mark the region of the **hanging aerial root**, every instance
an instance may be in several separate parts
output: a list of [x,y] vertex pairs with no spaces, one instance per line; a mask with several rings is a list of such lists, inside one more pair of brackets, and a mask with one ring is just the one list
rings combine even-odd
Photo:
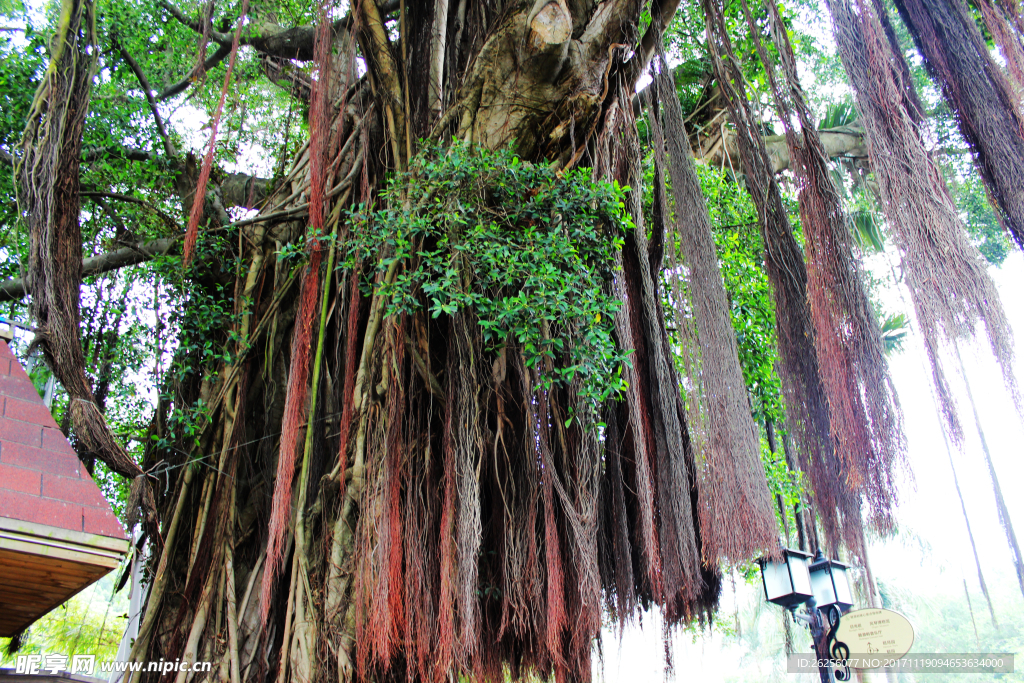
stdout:
[[291,525],[293,483],[299,436],[305,414],[309,389],[310,351],[312,346],[313,318],[318,300],[322,248],[318,240],[314,240],[309,265],[304,273],[292,343],[292,358],[286,397],[269,531],[267,558],[263,581],[260,606],[261,624],[265,625],[274,595],[274,589],[283,556],[285,534]]
[[249,0],[243,0],[240,14],[234,34],[226,71],[217,106],[210,127],[210,138],[193,197],[188,225],[186,231],[182,255],[182,265],[187,268],[192,261],[198,237],[198,228],[205,211],[205,200],[207,188],[211,173],[218,129],[222,117],[224,105],[235,65],[239,46],[241,32],[248,13]]
[[[219,612],[223,599],[222,587],[227,569],[224,559],[226,540],[234,533],[231,524],[234,517],[233,494],[238,462],[241,450],[238,446],[244,434],[244,417],[238,417],[238,411],[225,410],[220,437],[222,445],[216,467],[207,471],[199,523],[194,530],[194,546],[181,600],[170,636],[164,643],[162,654],[169,659],[175,658],[195,660],[203,626],[200,622],[208,618],[212,603],[216,604]],[[248,377],[243,374],[234,393],[235,406],[244,405]],[[192,624],[183,642],[184,624],[191,618]],[[180,683],[182,671],[175,680]]]
[[631,559],[633,554],[628,525],[628,513],[623,485],[622,436],[619,425],[619,411],[613,407],[607,409],[603,420],[607,426],[605,447],[607,475],[602,480],[601,500],[599,506],[601,513],[601,527],[599,541],[606,545],[599,552],[602,559],[602,583],[607,586],[614,586],[614,591],[606,591],[607,610],[622,629],[637,604],[636,585]]
[[[967,3],[962,0],[896,0],[895,5],[914,40],[929,72],[941,87],[944,98],[952,110],[962,136],[971,149],[978,169],[1001,221],[1017,244],[1024,249],[1024,194],[1019,190],[1024,184],[1024,114],[1019,96],[994,59]],[[838,39],[840,32],[855,30],[857,17],[861,20],[866,41],[876,22],[872,14],[858,1],[855,15],[850,3],[836,1],[831,6]],[[1006,36],[1006,56],[1012,71],[1021,68],[1019,34]],[[992,31],[998,42],[1010,29],[998,23]],[[982,15],[996,19],[994,7],[986,10],[987,0],[982,0]],[[853,33],[846,40],[854,40]]]
[[[687,397],[691,432],[698,454],[698,487],[703,560],[711,565],[722,559],[739,560],[775,550],[776,522],[766,485],[757,432],[748,405],[727,298],[721,278],[708,213],[693,166],[680,107],[664,56],[659,57],[655,79],[663,109],[675,214],[675,226],[689,276],[686,286],[692,308],[692,320],[684,312],[684,302],[676,302],[678,323],[684,338],[689,337],[686,348],[692,393]],[[679,271],[670,276],[683,277]]]
[[386,418],[382,443],[383,451],[374,458],[375,470],[376,502],[366,513],[375,516],[376,546],[373,552],[375,581],[367,608],[368,624],[361,634],[360,646],[367,646],[372,650],[376,664],[389,664],[395,652],[402,648],[406,621],[403,570],[402,505],[401,487],[406,477],[404,460],[406,448],[402,413],[406,408],[404,380],[400,373],[405,368],[405,326],[403,320],[391,319],[385,331],[389,338],[388,353],[384,362],[390,367],[387,373],[387,395],[383,414]]
[[[772,287],[779,352],[779,373],[786,401],[787,424],[799,447],[794,459],[810,477],[811,488],[830,547],[837,548],[841,538],[851,550],[858,554],[861,534],[860,495],[844,471],[833,446],[828,405],[821,382],[813,325],[807,299],[807,273],[800,248],[796,243],[761,133],[746,94],[738,64],[727,57],[733,50],[721,3],[705,0],[706,29],[713,67],[736,129],[747,188],[757,209],[765,251],[765,269]],[[745,2],[743,8],[766,70],[772,88],[776,89],[773,65],[768,60]]]
[[[327,117],[329,90],[331,28],[326,3],[321,3],[318,12],[320,21],[314,44],[319,76],[312,88],[310,121],[311,129],[309,152],[311,194],[309,212],[310,226],[313,237],[309,264],[304,276],[292,342],[292,360],[289,374],[269,531],[267,556],[260,607],[261,623],[265,626],[282,557],[283,539],[289,525],[292,514],[293,481],[300,429],[306,412],[309,392],[310,354],[314,329],[313,317],[319,297],[320,267],[323,255],[323,247],[320,240],[324,232],[324,190],[327,180],[327,149],[330,136],[330,125]],[[324,277],[325,299],[333,277],[332,268],[334,251],[333,242],[328,271]],[[236,30],[233,49],[237,47],[239,34]],[[322,350],[322,340],[318,345],[317,361]],[[243,0],[243,18],[249,1]],[[320,375],[318,366],[313,373],[316,378]],[[303,475],[307,474],[304,458]],[[304,489],[299,495],[305,500]],[[298,548],[301,556],[306,549]],[[324,330],[320,330],[321,341]]]
[[1013,25],[1012,18],[1008,16],[1003,8],[991,0],[979,0],[977,4],[986,27],[989,31],[1003,56],[1014,84],[1017,89],[1024,87],[1024,50],[1021,43],[1021,36]]
[[[135,480],[143,473],[110,431],[96,403],[86,374],[79,332],[79,290],[81,282],[82,241],[79,223],[80,197],[79,171],[83,129],[88,106],[97,53],[93,4],[87,0],[64,0],[61,7],[62,22],[53,43],[56,47],[32,106],[22,141],[23,153],[16,170],[31,239],[27,278],[32,297],[31,311],[39,331],[31,346],[40,348],[51,370],[68,393],[70,414],[81,453],[99,458],[116,473]],[[146,510],[147,521],[154,519],[155,509]],[[141,496],[136,499],[145,502],[152,498]]]
[[325,208],[324,204],[328,170],[327,155],[331,129],[331,121],[329,115],[329,86],[332,74],[330,13],[326,2],[321,2],[317,10],[317,30],[314,41],[314,56],[317,68],[317,77],[312,86],[311,92],[309,125],[310,129],[309,157],[310,171],[309,220],[314,235],[320,236],[324,230]]
[[[544,515],[544,547],[547,584],[546,603],[547,608],[546,629],[546,643],[549,654],[553,660],[557,676],[563,676],[566,665],[563,653],[563,640],[567,619],[564,593],[565,589],[565,574],[562,564],[562,554],[558,528],[556,522],[550,454],[546,453],[548,441],[546,425],[540,427],[539,443],[541,450],[541,460],[545,465],[541,474]],[[545,404],[541,403],[541,416],[545,415]]]
[[[344,358],[345,369],[330,376],[340,390],[337,407],[351,426],[344,438],[345,475],[331,473],[348,487],[341,501],[328,496],[305,521],[340,512],[324,559],[324,608],[315,610],[335,660],[339,679],[407,677],[441,681],[456,675],[480,679],[503,677],[506,664],[513,678],[535,673],[567,681],[587,680],[593,637],[601,628],[602,590],[610,590],[600,566],[639,567],[638,581],[622,572],[615,580],[624,593],[634,592],[623,613],[652,600],[655,582],[673,623],[701,616],[719,591],[714,569],[701,569],[692,463],[676,377],[657,302],[656,266],[647,252],[630,253],[630,269],[645,297],[636,296],[638,329],[659,366],[643,367],[643,400],[660,426],[630,425],[616,475],[620,557],[607,557],[599,534],[599,493],[608,474],[595,427],[599,402],[582,399],[581,373],[571,382],[557,379],[567,366],[564,349],[538,361],[511,337],[504,346],[485,341],[477,309],[461,308],[454,315],[429,316],[429,309],[397,313],[387,295],[408,281],[416,261],[393,259],[386,272],[372,248],[359,246],[362,259],[378,273],[370,307],[359,305],[357,267],[343,278],[350,286],[338,295],[351,300],[328,324],[327,336],[337,340],[334,362]],[[285,675],[297,678],[303,587],[290,591],[291,612],[277,612],[266,628],[288,629]],[[639,145],[634,136],[623,156],[608,166],[622,171],[620,182],[639,177]],[[479,287],[480,270],[458,267],[464,252],[452,252],[461,291]],[[541,338],[571,341],[575,326],[541,322]],[[610,254],[602,291],[610,292],[615,277]],[[472,191],[489,188],[490,178],[472,178]],[[633,543],[646,535],[655,552],[646,557],[643,543]],[[648,444],[642,458],[635,451],[634,440]],[[316,666],[330,677],[335,661]],[[647,479],[640,502],[635,481]],[[395,213],[409,210],[398,196]]]
[[[660,592],[667,609],[668,621],[673,623],[683,619],[684,612],[677,612],[673,605],[694,603],[704,588],[700,575],[701,556],[695,528],[699,521],[691,515],[690,501],[671,492],[690,489],[687,473],[688,437],[685,424],[677,407],[681,400],[678,377],[671,352],[663,343],[664,321],[657,279],[662,267],[657,244],[669,241],[670,261],[675,261],[676,242],[675,231],[666,230],[667,211],[663,205],[654,216],[651,245],[639,229],[627,240],[623,250],[624,278],[631,280],[642,323],[642,341],[644,345],[650,404],[653,418],[653,435],[648,444],[655,447],[650,457],[659,511],[658,536],[661,554]],[[664,142],[660,125],[651,116],[656,151],[655,158],[656,178],[664,184]],[[632,161],[629,183],[637,182],[640,171]],[[639,195],[634,193],[632,209],[639,216]],[[638,144],[633,137],[628,145]],[[664,201],[663,188],[658,195]]]
[[339,473],[338,480],[343,491],[345,487],[347,461],[353,412],[356,373],[358,340],[357,338],[360,307],[359,280],[361,265],[358,258],[352,268],[349,283],[349,294],[348,315],[345,336],[344,377],[342,395],[342,413],[340,423],[340,428],[337,469]]
[[[807,238],[808,290],[821,378],[829,404],[832,438],[851,489],[860,489],[870,504],[873,524],[881,531],[892,529],[895,500],[895,469],[905,450],[900,409],[884,357],[877,320],[864,290],[859,264],[852,251],[849,220],[827,166],[828,162],[805,100],[785,34],[778,36],[778,21],[773,31],[786,84],[784,92],[771,74],[769,81],[800,182],[799,196],[802,224]],[[770,73],[772,64],[762,46],[759,51]],[[794,117],[800,122],[799,135],[793,128]]]
[[449,510],[453,532],[451,545],[445,544],[452,568],[451,602],[452,616],[441,615],[443,620],[452,619],[453,655],[458,666],[467,667],[476,652],[479,634],[477,625],[479,607],[475,596],[478,574],[476,557],[481,543],[480,496],[476,467],[482,455],[482,438],[480,432],[480,408],[477,398],[478,369],[481,365],[480,350],[476,338],[475,321],[466,313],[459,313],[452,319],[449,331],[450,347],[446,374],[449,380],[443,452],[446,494],[454,496]]

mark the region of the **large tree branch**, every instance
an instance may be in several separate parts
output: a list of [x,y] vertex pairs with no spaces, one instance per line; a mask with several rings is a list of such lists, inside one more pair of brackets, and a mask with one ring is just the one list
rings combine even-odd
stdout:
[[[626,66],[623,75],[623,82],[628,91],[632,91],[641,77],[646,71],[654,55],[666,29],[677,11],[680,4],[679,0],[653,0],[651,7],[651,23],[639,41],[639,48]],[[634,96],[634,112],[638,112],[637,107],[638,98]]]
[[269,193],[274,188],[271,180],[242,173],[233,173],[225,174],[219,185],[223,203],[226,208],[239,207],[250,209],[260,208]]
[[[170,253],[179,242],[181,238],[162,238],[154,240],[133,244],[111,252],[84,259],[82,263],[82,274],[83,278],[138,264],[152,259],[158,256]],[[26,296],[27,292],[23,278],[16,278],[0,283],[0,302],[20,300]]]
[[559,45],[566,43],[571,38],[573,30],[573,20],[569,10],[564,0],[535,0],[534,5],[527,17],[526,22],[535,35],[546,44]]
[[[819,130],[819,135],[828,158],[866,159],[868,155],[864,131],[856,122],[851,125]],[[707,147],[707,152],[702,155],[700,150],[694,150],[695,154],[706,163],[717,165],[729,163],[729,159],[736,160],[740,159],[738,142],[734,132],[724,128],[720,137],[712,144]],[[789,168],[791,163],[790,151],[784,136],[774,135],[764,137],[766,148],[773,165],[773,172],[778,173]],[[718,143],[724,140],[724,144]]]
[[[316,26],[305,26],[285,28],[270,22],[264,22],[259,24],[255,30],[243,31],[244,37],[244,44],[250,45],[261,52],[279,57],[304,61],[310,61],[314,59],[314,46],[316,30]],[[332,30],[332,40],[345,30],[345,20],[335,21]]]
[[262,54],[259,61],[261,69],[265,76],[273,83],[284,90],[292,96],[304,102],[310,102],[311,96],[312,82],[310,76],[296,67],[291,61],[269,55]]
[[[240,39],[240,45],[248,45],[266,54],[278,57],[303,61],[310,61],[314,59],[313,52],[316,26],[309,25],[293,27],[283,27],[271,21],[255,21],[243,27]],[[186,15],[181,9],[168,0],[160,0],[159,4],[182,24],[201,34],[203,33],[203,25],[200,19]],[[232,31],[222,32],[210,29],[209,34],[210,39],[220,45],[229,47],[232,43]],[[351,14],[332,23],[333,38],[350,29],[352,24]],[[379,14],[383,17],[396,11],[400,5],[398,0],[390,0],[381,4]],[[371,0],[362,5],[373,5],[376,12],[376,3]]]
[[[219,169],[215,169],[212,176],[219,181],[225,208],[240,207],[251,209],[259,207],[272,186],[272,180],[242,173],[227,173]],[[130,161],[150,161],[157,157],[154,152],[143,150],[110,146],[84,149],[82,156],[82,164],[108,158]],[[125,195],[93,192],[93,194],[150,206],[144,201]],[[82,196],[89,196],[91,192],[83,192]],[[166,213],[160,216],[167,220]],[[170,163],[178,163],[172,159]]]
[[81,159],[82,163],[88,163],[107,158],[129,161],[148,161],[153,160],[156,156],[153,152],[134,148],[129,148],[113,145],[105,147],[93,147],[83,149]]
[[645,71],[657,49],[657,42],[662,39],[663,33],[673,18],[679,6],[679,0],[656,0],[652,5],[651,11],[652,21],[641,40],[639,54],[640,59],[637,64],[640,73]]
[[[130,244],[114,251],[83,259],[82,264],[82,278],[141,263],[171,252],[180,241],[180,237],[157,239]],[[223,206],[230,207],[258,208],[272,188],[271,180],[236,173],[226,175],[220,185],[219,194],[223,201]],[[82,191],[81,196],[91,198],[106,198],[138,204],[154,212],[172,227],[176,225],[172,218],[148,202],[129,195],[104,192]],[[0,283],[0,302],[19,300],[25,297],[27,292],[23,278],[16,278]]]
[[230,43],[226,44],[219,44],[217,50],[205,60],[201,68],[197,66],[192,69],[187,76],[176,83],[171,85],[166,88],[156,96],[156,101],[163,101],[173,97],[183,92],[195,82],[197,77],[201,71],[204,72],[210,70],[230,55],[231,49]]
[[393,54],[384,21],[385,14],[375,0],[365,0],[358,3],[356,9],[360,16],[357,37],[372,79],[377,83],[378,92],[384,95],[384,109],[389,123],[392,151],[400,169],[410,142],[405,117],[408,113],[404,105],[403,90],[404,84],[401,75],[401,66]]
[[[82,149],[81,163],[89,163],[104,159],[116,159],[126,161],[149,161],[157,157],[154,152],[133,148],[112,145],[105,147],[91,147]],[[0,148],[0,160],[5,164],[13,165],[18,158]]]
[[[240,45],[251,45],[259,50],[276,56],[306,61],[313,60],[313,45],[316,28],[312,26],[306,26],[283,28],[271,22],[254,23],[243,27],[240,37]],[[190,17],[169,0],[160,0],[159,4],[182,24],[201,34],[203,33],[203,22],[198,18]],[[219,32],[211,28],[208,34],[210,39],[221,46],[230,48],[232,41],[232,32]],[[341,22],[336,22],[338,30]]]
[[92,199],[102,199],[107,198],[124,202],[137,204],[146,208],[161,218],[167,225],[173,229],[177,229],[178,225],[176,221],[167,214],[152,204],[144,200],[128,195],[115,193],[92,191],[81,191],[80,196]]
[[[275,61],[262,63],[265,75],[278,86],[286,88],[294,95],[305,101],[309,99],[308,87],[310,78],[282,60],[312,61],[316,30],[315,26],[282,27],[272,22],[256,22],[244,27],[240,36],[240,45],[252,46],[266,57]],[[207,36],[219,47],[201,66],[194,67],[185,77],[161,91],[154,99],[159,102],[179,95],[195,83],[198,75],[213,68],[230,55],[232,44],[232,32],[219,32],[211,28]],[[202,20],[187,15],[169,0],[160,0],[160,5],[182,24],[201,34],[203,33]],[[351,14],[333,23],[333,38],[350,29],[352,24]],[[399,0],[389,0],[381,5],[380,14],[385,16],[395,12],[400,6]],[[298,76],[294,80],[301,81],[297,87],[286,87],[282,79],[293,75],[293,71]]]
[[385,12],[378,6],[375,0],[367,0],[358,3],[358,9],[361,15],[361,41],[368,64],[372,66],[376,77],[395,102],[403,102],[398,63],[391,51],[391,47],[384,21]]
[[[141,263],[171,252],[180,241],[180,236],[144,241],[128,245],[114,251],[83,259],[82,264],[82,278]],[[272,188],[271,180],[238,173],[226,175],[220,186],[220,194],[226,207],[258,208]],[[176,222],[167,214],[148,202],[129,195],[105,192],[81,191],[81,197],[97,200],[106,198],[140,205],[155,213],[170,227],[177,227]],[[21,300],[28,294],[24,279],[19,277],[0,283],[0,302]]]
[[178,154],[168,134],[148,80],[140,66],[126,49],[115,38],[114,43],[125,62],[133,72],[140,84],[155,122],[158,132],[162,139],[166,153],[170,157],[174,157]]

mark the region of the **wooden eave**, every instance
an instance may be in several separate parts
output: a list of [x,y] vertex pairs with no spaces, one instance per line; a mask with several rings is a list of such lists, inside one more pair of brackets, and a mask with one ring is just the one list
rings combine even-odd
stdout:
[[103,576],[117,566],[129,547],[127,540],[68,530],[42,524],[0,517],[0,606],[0,636],[10,637]]

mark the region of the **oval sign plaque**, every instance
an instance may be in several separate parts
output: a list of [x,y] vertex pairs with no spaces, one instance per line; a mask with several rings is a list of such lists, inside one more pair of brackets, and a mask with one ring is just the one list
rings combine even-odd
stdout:
[[887,609],[869,608],[852,611],[842,616],[840,625],[836,634],[836,639],[845,643],[849,649],[851,659],[878,656],[894,659],[902,657],[910,651],[915,637],[914,629],[909,620],[901,614]]

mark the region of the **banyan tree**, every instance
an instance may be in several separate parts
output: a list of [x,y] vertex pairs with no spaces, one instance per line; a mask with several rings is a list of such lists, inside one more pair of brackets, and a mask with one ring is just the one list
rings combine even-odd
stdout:
[[[707,621],[717,607],[722,568],[774,553],[794,522],[802,544],[864,563],[865,530],[892,531],[905,446],[900,414],[842,185],[868,186],[902,262],[950,433],[959,444],[960,426],[939,353],[984,326],[1011,389],[1012,339],[993,286],[926,142],[925,113],[884,2],[830,0],[825,4],[859,115],[859,125],[819,131],[802,86],[784,15],[776,3],[651,0],[363,0],[299,3],[62,0],[35,70],[25,72],[24,134],[2,151],[17,186],[18,206],[4,218],[28,233],[24,267],[1,286],[4,300],[28,300],[36,347],[64,391],[63,426],[90,469],[104,466],[128,493],[123,513],[147,568],[147,599],[131,659],[214,661],[213,679],[246,682],[543,678],[590,680],[593,641],[608,620],[621,624],[655,608],[669,627]],[[1022,25],[1016,4],[981,2],[1009,71],[995,62],[966,1],[896,3],[961,127],[1001,222],[1020,241],[1019,191],[1024,131],[1018,90]],[[758,267],[767,277],[783,409],[776,422],[756,412],[697,164],[718,163],[756,208]],[[149,361],[156,405],[133,435],[110,428],[112,368],[125,300],[148,286],[152,313],[138,316],[156,342]],[[705,60],[701,106],[682,109],[670,26],[695,17]],[[764,462],[783,448],[790,471],[805,473],[796,513],[770,490]],[[83,279],[146,262],[145,277],[84,291]],[[206,121],[190,139],[173,132],[170,115]],[[747,78],[752,67],[765,75],[766,91],[753,98]],[[832,157],[843,157],[856,179],[832,173]],[[132,179],[149,175],[154,194],[134,193]],[[766,116],[782,127],[783,137],[766,136]]]

